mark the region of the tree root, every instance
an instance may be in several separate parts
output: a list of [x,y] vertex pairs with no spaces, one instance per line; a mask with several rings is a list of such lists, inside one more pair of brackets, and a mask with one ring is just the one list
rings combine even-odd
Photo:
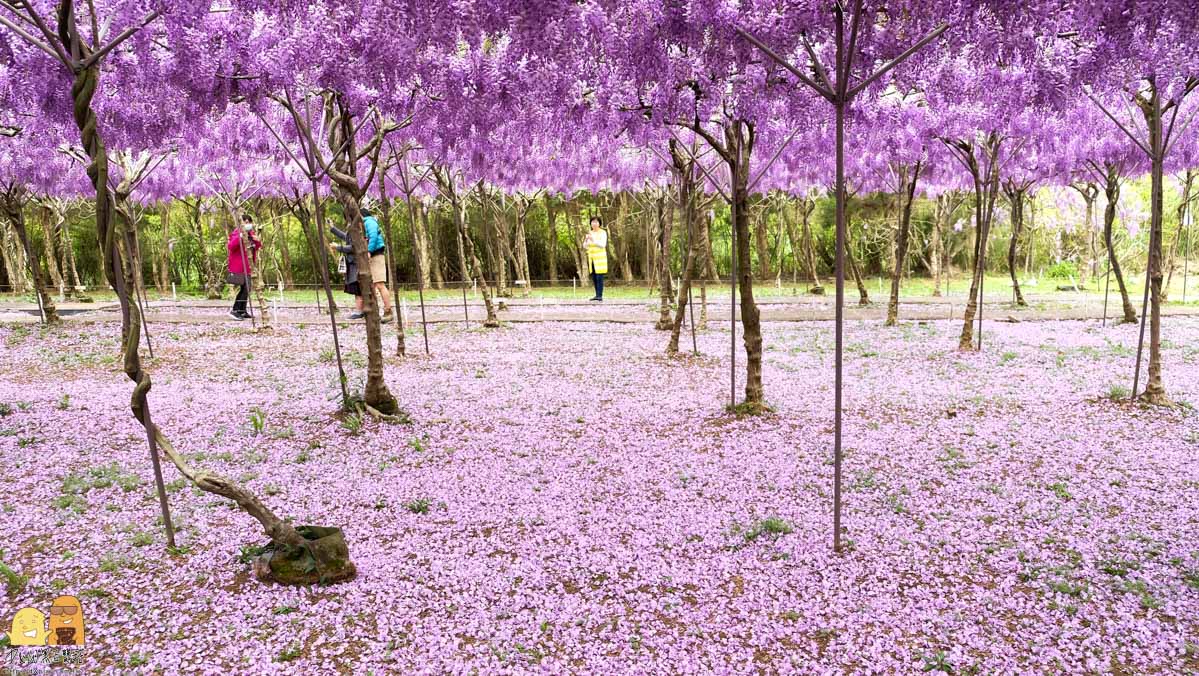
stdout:
[[366,403],[358,403],[356,408],[360,416],[366,414],[378,421],[394,424],[407,424],[411,421],[406,414],[387,414]]

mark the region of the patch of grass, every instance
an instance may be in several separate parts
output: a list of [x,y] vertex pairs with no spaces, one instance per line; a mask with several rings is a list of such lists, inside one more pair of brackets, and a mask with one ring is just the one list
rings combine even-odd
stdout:
[[70,394],[63,394],[59,400],[56,406],[57,410],[69,410],[70,406]]
[[148,657],[141,653],[131,653],[126,661],[126,666],[129,668],[134,668],[146,665],[149,662]]
[[335,351],[331,348],[325,348],[318,354],[318,361],[322,363],[332,363],[335,359]]
[[99,561],[99,572],[117,572],[123,568],[130,567],[130,563],[128,559],[122,556],[116,555],[106,555]]
[[289,606],[280,606],[273,609],[273,614],[278,615],[284,615],[293,613],[298,611],[298,608]]
[[886,503],[893,513],[898,514],[908,513],[909,511],[903,501],[903,495],[909,494],[905,486],[900,491],[892,493],[888,493],[885,498]]
[[8,593],[14,596],[21,593],[26,587],[29,580],[28,576],[18,573],[3,562],[3,552],[0,550],[0,577],[3,577],[6,587]]
[[851,486],[852,490],[868,490],[878,486],[878,482],[874,473],[872,470],[867,470],[857,474]]
[[1048,487],[1057,497],[1063,500],[1071,500],[1073,497],[1068,488],[1067,484],[1064,482],[1056,482]]
[[250,412],[249,417],[250,428],[253,436],[259,436],[264,432],[266,425],[266,415],[259,407],[253,407]]
[[356,435],[360,434],[364,426],[364,420],[361,414],[356,411],[346,414],[341,423],[342,428],[346,430],[351,435]]
[[1195,590],[1199,591],[1199,568],[1192,568],[1183,572],[1182,577],[1183,581],[1190,587]]
[[405,504],[404,508],[408,511],[415,514],[426,514],[429,512],[431,505],[431,501],[427,498],[419,498]]
[[937,671],[949,674],[953,674],[957,672],[944,651],[939,651],[932,655],[920,655],[920,658],[923,663],[921,671],[926,673]]
[[1125,576],[1130,572],[1140,569],[1140,564],[1134,561],[1119,559],[1107,559],[1100,561],[1097,565],[1098,569],[1106,574],[1121,577]]
[[1050,587],[1053,591],[1073,597],[1078,598],[1082,597],[1086,590],[1085,583],[1078,583],[1063,579],[1059,579],[1051,583]]
[[311,458],[310,454],[308,450],[303,450],[296,456],[295,463],[302,464],[308,462]]
[[281,490],[279,486],[275,484],[268,484],[263,487],[263,491],[266,495],[270,496],[274,496],[280,494]]
[[941,463],[948,473],[953,473],[959,470],[971,467],[972,463],[964,459],[964,453],[961,449],[952,446],[948,446],[943,449],[941,454],[937,456],[937,461]]
[[1000,360],[1000,364],[1003,365],[1007,364],[1017,359],[1019,355],[1013,351],[1006,351],[1001,355]]
[[154,539],[152,534],[148,532],[143,531],[134,534],[131,540],[132,545],[135,547],[141,547],[153,544]]
[[183,557],[191,553],[191,546],[181,546],[177,545],[175,546],[168,546],[167,550],[170,555],[179,557]]
[[423,442],[421,438],[415,437],[408,441],[408,446],[414,450],[415,452],[420,453],[424,451],[424,447]]
[[6,417],[12,414],[13,410],[10,404],[6,403],[0,403],[0,417]]
[[1113,384],[1105,395],[1106,398],[1112,401],[1118,401],[1128,399],[1130,395],[1130,391],[1125,387],[1121,385]]
[[243,545],[240,550],[237,560],[243,564],[249,564],[253,559],[262,554],[265,550],[265,546],[253,545]]
[[277,655],[276,660],[278,662],[287,662],[292,661],[300,657],[302,650],[300,643],[292,643],[289,647],[283,650]]
[[1124,580],[1122,585],[1117,588],[1124,593],[1132,593],[1139,597],[1141,607],[1146,610],[1155,609],[1160,609],[1163,605],[1161,601],[1153,596],[1147,584],[1142,580]]
[[791,534],[794,530],[793,526],[786,521],[776,517],[769,517],[755,523],[744,535],[745,539],[752,542],[765,535],[776,536]]

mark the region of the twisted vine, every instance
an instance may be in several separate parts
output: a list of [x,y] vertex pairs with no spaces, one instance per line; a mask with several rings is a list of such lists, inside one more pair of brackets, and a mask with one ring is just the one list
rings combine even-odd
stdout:
[[[132,257],[134,234],[131,227],[115,217],[116,208],[115,199],[108,187],[108,158],[106,149],[97,127],[97,118],[91,105],[100,79],[98,65],[76,69],[72,88],[73,112],[85,151],[90,159],[87,174],[96,192],[96,223],[98,239],[106,253],[104,264],[120,303],[122,315],[123,371],[136,384],[129,403],[134,416],[161,450],[184,476],[202,490],[233,500],[243,510],[260,522],[267,536],[277,543],[302,547],[307,543],[295,528],[278,517],[255,496],[227,479],[209,472],[192,468],[175,449],[158,427],[150,419],[147,397],[152,387],[150,376],[142,368],[139,352],[142,319],[137,305],[130,302],[128,291],[135,284]],[[78,45],[84,59],[90,50],[78,40],[72,40],[73,17],[70,0],[66,0],[59,5],[59,36],[64,45]]]

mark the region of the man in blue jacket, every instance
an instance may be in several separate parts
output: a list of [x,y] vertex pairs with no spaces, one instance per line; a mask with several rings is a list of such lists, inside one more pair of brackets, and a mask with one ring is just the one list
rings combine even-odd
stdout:
[[[392,321],[392,301],[388,286],[389,278],[385,245],[380,225],[370,210],[362,210],[365,235],[370,256],[370,272],[375,292],[382,298],[383,311],[381,315],[382,324]],[[356,312],[350,315],[350,319],[361,319],[364,315],[364,304],[362,292],[357,281],[356,267],[347,266],[346,291],[356,296]],[[331,227],[334,236],[346,243],[341,246],[330,244],[332,250],[346,255],[348,264],[353,261],[353,251],[348,233]],[[351,269],[355,270],[351,276]]]

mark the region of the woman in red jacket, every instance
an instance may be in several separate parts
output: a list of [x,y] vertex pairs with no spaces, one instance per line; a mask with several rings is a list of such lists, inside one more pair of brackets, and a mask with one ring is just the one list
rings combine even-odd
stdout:
[[[243,224],[230,233],[227,245],[228,255],[228,282],[239,287],[233,307],[229,314],[234,319],[240,321],[250,318],[247,308],[247,303],[249,296],[249,288],[252,272],[252,266],[256,261],[257,252],[262,246],[261,241],[255,236],[252,218],[247,214],[242,217]],[[243,237],[249,242],[249,246],[243,247]]]

